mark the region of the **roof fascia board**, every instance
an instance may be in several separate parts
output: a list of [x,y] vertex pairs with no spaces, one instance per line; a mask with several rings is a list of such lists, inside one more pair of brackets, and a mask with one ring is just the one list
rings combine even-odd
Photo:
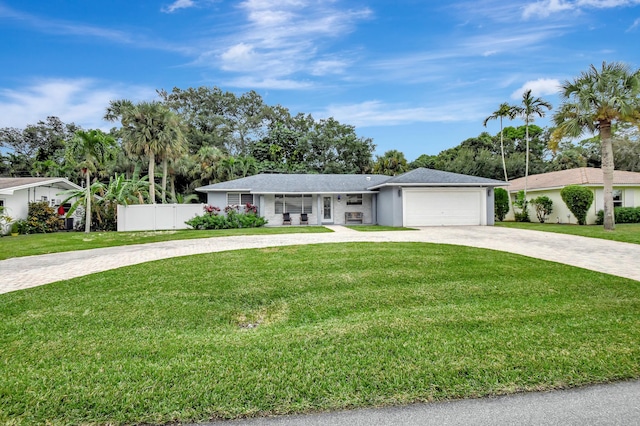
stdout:
[[36,187],[46,186],[50,186],[56,183],[61,183],[71,187],[73,189],[81,189],[83,188],[63,178],[55,179],[28,184],[11,187],[0,190],[0,194],[7,195],[14,195],[15,191],[19,191],[24,189],[28,189]]
[[498,187],[511,185],[508,183],[497,183],[493,184],[485,183],[390,183],[384,183],[384,184],[373,186],[368,188],[369,190],[378,189],[384,187]]

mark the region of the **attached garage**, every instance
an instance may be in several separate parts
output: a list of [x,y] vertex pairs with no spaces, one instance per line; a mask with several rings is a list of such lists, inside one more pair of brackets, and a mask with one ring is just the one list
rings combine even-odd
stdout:
[[431,226],[448,226],[487,225],[486,210],[486,188],[404,188],[402,197],[403,201],[403,224],[408,227]]

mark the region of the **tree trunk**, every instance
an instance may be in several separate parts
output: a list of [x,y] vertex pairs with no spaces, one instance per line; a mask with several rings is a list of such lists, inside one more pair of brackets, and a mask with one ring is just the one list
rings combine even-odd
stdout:
[[503,135],[503,119],[501,115],[500,120],[500,124],[501,128],[500,137],[501,151],[502,161],[505,179],[505,182],[508,182],[508,178],[507,174],[505,158],[504,152]]
[[525,136],[526,144],[526,148],[525,175],[524,194],[525,204],[526,202],[527,190],[528,186],[528,182],[529,162],[529,138],[528,125],[528,121],[527,119],[525,128],[526,130]]
[[149,168],[148,172],[149,178],[149,196],[151,205],[156,203],[155,198],[155,156],[152,150],[149,154]]
[[91,219],[91,205],[90,172],[88,168],[86,171],[86,192],[87,190],[86,198],[86,202],[85,223],[85,233],[90,233]]
[[166,193],[167,181],[168,165],[168,161],[166,157],[163,160],[163,165],[162,186],[162,203],[166,203]]
[[614,163],[611,134],[611,122],[604,122],[600,121],[599,125],[601,140],[601,152],[604,193],[604,230],[615,230],[615,222],[613,202],[613,185]]

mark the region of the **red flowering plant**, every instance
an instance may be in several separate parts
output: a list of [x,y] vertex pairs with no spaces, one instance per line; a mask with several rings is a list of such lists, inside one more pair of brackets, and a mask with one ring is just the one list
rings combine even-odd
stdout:
[[227,205],[224,209],[225,213],[229,214],[230,212],[237,213],[239,212],[240,205]]
[[257,206],[247,202],[244,208],[245,213],[250,214],[248,213],[257,214]]
[[205,205],[204,208],[205,213],[216,216],[220,213],[220,208],[215,206],[207,205]]

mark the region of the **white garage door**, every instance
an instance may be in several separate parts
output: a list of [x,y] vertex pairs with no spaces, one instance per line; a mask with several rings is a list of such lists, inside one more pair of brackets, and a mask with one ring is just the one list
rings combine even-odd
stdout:
[[408,189],[404,188],[403,193],[404,226],[443,226],[466,225],[483,225],[487,222],[483,214],[485,207],[484,189]]

